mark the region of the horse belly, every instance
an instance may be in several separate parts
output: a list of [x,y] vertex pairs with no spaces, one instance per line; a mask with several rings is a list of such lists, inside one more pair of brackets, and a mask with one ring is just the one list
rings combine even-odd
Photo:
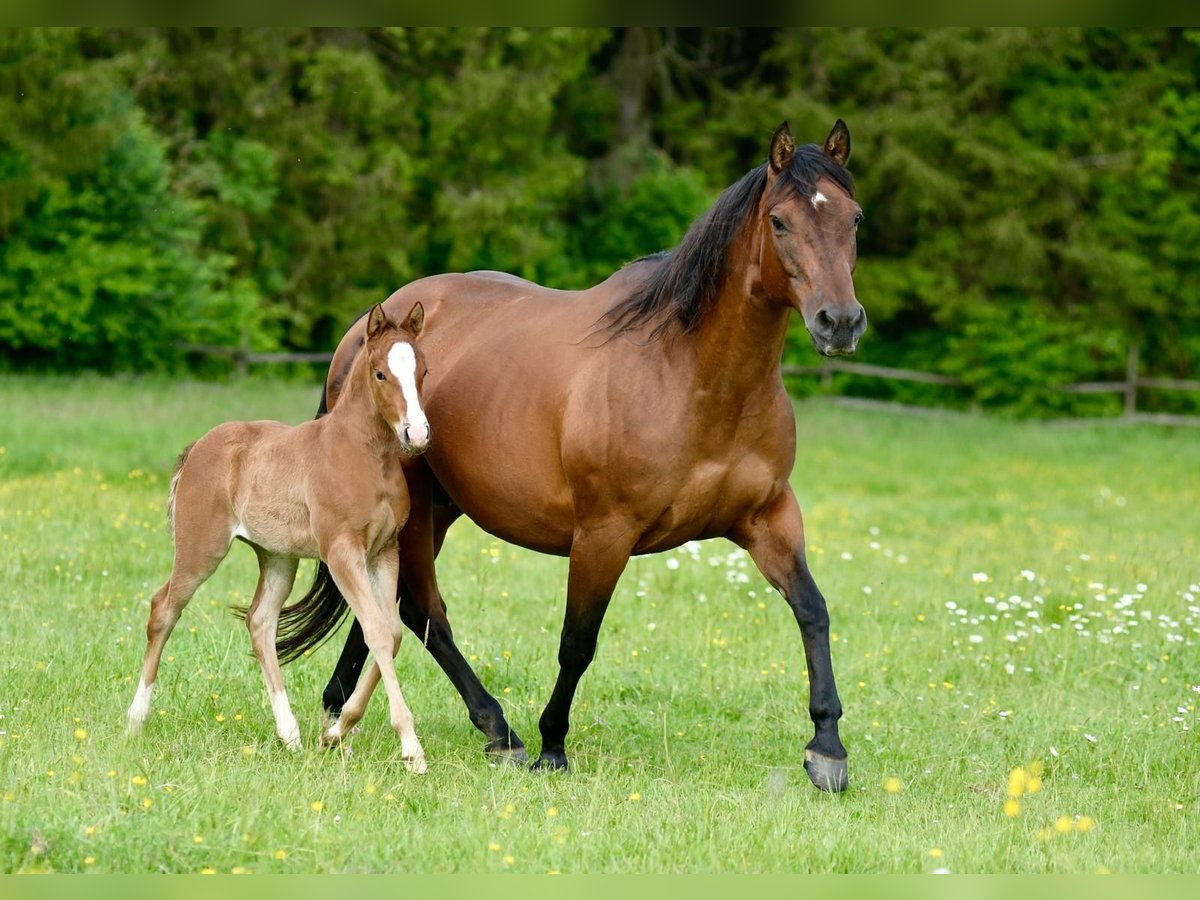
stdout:
[[488,465],[489,477],[479,477],[478,463],[462,456],[445,453],[429,459],[435,474],[457,508],[485,531],[507,542],[552,555],[569,555],[575,525],[574,512],[566,482],[559,484],[542,472],[526,471],[523,465]]
[[318,558],[319,549],[312,531],[307,508],[290,505],[284,506],[249,506],[241,512],[233,534],[274,554],[305,558]]
[[703,540],[727,535],[735,525],[745,519],[766,503],[779,481],[778,472],[765,460],[751,454],[734,463],[725,461],[695,465],[677,487],[672,496],[636,543],[634,553],[639,555],[670,550],[692,540]]
[[279,432],[276,441],[264,440],[245,454],[240,470],[240,483],[235,494],[234,509],[237,519],[234,535],[276,554],[316,559],[320,552],[313,532],[305,474],[287,445],[287,433]]

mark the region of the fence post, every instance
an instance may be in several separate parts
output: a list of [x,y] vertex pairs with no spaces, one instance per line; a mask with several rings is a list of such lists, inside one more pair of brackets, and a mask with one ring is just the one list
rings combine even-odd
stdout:
[[1124,416],[1129,419],[1136,414],[1136,400],[1138,381],[1139,350],[1137,345],[1131,345],[1128,352],[1124,393]]
[[248,325],[243,325],[238,348],[235,356],[236,370],[239,378],[245,378],[248,373],[248,369],[250,349],[250,337]]

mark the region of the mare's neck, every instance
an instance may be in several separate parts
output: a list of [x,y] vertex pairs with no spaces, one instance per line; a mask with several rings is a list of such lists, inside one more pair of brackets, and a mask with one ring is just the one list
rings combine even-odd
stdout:
[[767,297],[762,287],[758,264],[759,250],[755,233],[738,237],[736,245],[729,249],[729,258],[737,261],[726,269],[716,298],[696,332],[686,338],[695,346],[696,376],[701,385],[729,394],[768,394],[763,388],[779,379],[779,370],[786,338],[790,306]]

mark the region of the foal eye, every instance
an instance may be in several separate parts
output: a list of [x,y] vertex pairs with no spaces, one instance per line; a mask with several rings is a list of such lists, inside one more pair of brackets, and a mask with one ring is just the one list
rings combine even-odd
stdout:
[[380,382],[385,381],[385,376],[382,371],[376,370],[375,375],[376,380]]

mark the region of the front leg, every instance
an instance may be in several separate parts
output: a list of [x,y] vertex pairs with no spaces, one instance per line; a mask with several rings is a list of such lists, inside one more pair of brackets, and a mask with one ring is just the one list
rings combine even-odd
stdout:
[[731,532],[729,537],[748,551],[765,578],[783,595],[793,612],[801,632],[810,684],[810,713],[816,733],[806,747],[804,764],[811,781],[820,789],[835,792],[844,791],[848,784],[847,754],[837,731],[842,709],[834,679],[829,641],[829,619],[825,600],[814,582],[806,561],[803,523],[799,506],[790,487],[785,486],[774,499]]
[[579,681],[594,657],[600,627],[617,581],[628,560],[637,535],[624,522],[609,522],[598,526],[577,528],[570,553],[566,608],[560,641],[559,658],[560,671],[550,698],[539,721],[542,740],[541,755],[534,765],[535,769],[566,769],[565,739],[569,729],[569,711]]

